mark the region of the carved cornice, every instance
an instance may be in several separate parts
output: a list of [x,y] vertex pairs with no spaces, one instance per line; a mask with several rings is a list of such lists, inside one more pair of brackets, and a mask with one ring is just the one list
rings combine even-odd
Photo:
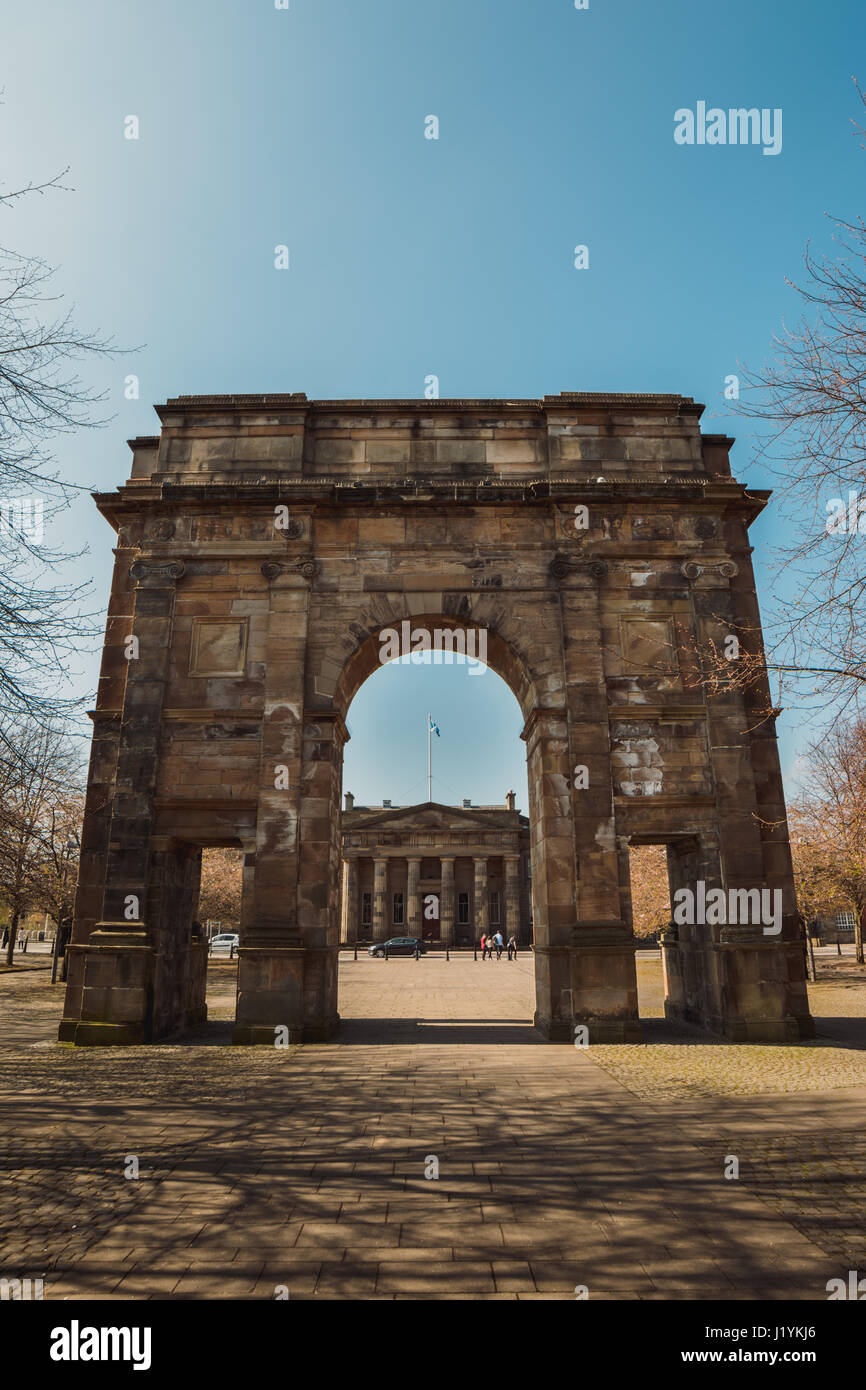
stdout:
[[715,574],[724,579],[731,579],[737,576],[739,572],[739,567],[735,561],[729,559],[715,560],[690,558],[683,561],[680,567],[682,575],[690,580],[695,580],[706,574]]
[[140,583],[150,579],[162,579],[176,581],[182,577],[186,570],[184,562],[180,560],[158,561],[152,561],[136,559],[129,568],[129,575],[135,582]]
[[261,572],[267,581],[271,582],[284,574],[297,574],[308,580],[312,580],[318,572],[318,564],[312,556],[304,556],[296,560],[288,562],[273,560],[265,561],[261,566]]
[[569,557],[561,553],[557,553],[549,565],[549,572],[554,579],[561,580],[567,577],[571,571],[585,572],[592,578],[600,582],[608,573],[608,566],[605,560],[595,557]]
[[567,720],[568,716],[566,707],[552,707],[536,706],[529,713],[520,735],[521,739],[527,742],[532,738],[541,720],[548,720],[562,726],[563,730],[567,727]]

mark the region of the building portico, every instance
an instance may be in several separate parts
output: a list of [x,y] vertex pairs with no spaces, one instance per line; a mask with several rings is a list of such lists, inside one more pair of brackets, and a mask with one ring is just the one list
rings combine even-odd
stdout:
[[529,819],[514,808],[514,793],[509,793],[503,806],[459,807],[430,803],[404,807],[360,807],[348,793],[342,816],[342,895],[341,941],[346,944],[383,941],[394,936],[413,936],[451,946],[469,946],[488,930],[500,930],[505,941],[513,934],[521,945],[529,945],[531,936]]

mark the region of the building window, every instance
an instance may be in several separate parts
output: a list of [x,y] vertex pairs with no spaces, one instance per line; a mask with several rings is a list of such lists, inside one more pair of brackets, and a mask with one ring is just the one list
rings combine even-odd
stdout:
[[362,903],[361,922],[363,926],[370,926],[372,922],[372,895],[368,892],[362,893]]
[[469,925],[469,895],[466,891],[458,894],[458,925]]
[[404,917],[404,901],[402,892],[393,894],[393,925],[398,926],[403,925]]
[[490,924],[497,926],[500,924],[500,896],[499,892],[494,890],[490,892],[489,902],[490,914]]
[[844,931],[853,931],[855,926],[855,917],[853,912],[849,911],[843,911],[836,914],[836,924],[837,930]]

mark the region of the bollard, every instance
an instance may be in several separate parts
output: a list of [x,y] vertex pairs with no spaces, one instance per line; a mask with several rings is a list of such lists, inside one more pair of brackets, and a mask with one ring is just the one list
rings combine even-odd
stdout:
[[416,940],[415,951],[415,961],[419,960],[420,956],[420,946]]
[[358,950],[357,943],[355,943],[354,950],[354,960],[357,961],[358,959]]
[[446,961],[450,961],[450,953],[448,945],[446,945]]
[[477,963],[477,945],[473,945],[473,958]]
[[389,957],[387,943],[384,948],[384,957],[385,961],[388,961]]

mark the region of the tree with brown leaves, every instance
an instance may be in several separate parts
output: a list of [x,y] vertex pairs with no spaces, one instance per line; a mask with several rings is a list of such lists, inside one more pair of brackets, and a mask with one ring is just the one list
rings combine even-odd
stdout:
[[855,918],[855,952],[858,963],[864,964],[863,934],[866,923],[866,720],[839,722],[810,749],[806,791],[791,809],[792,840],[802,912],[851,909]]

